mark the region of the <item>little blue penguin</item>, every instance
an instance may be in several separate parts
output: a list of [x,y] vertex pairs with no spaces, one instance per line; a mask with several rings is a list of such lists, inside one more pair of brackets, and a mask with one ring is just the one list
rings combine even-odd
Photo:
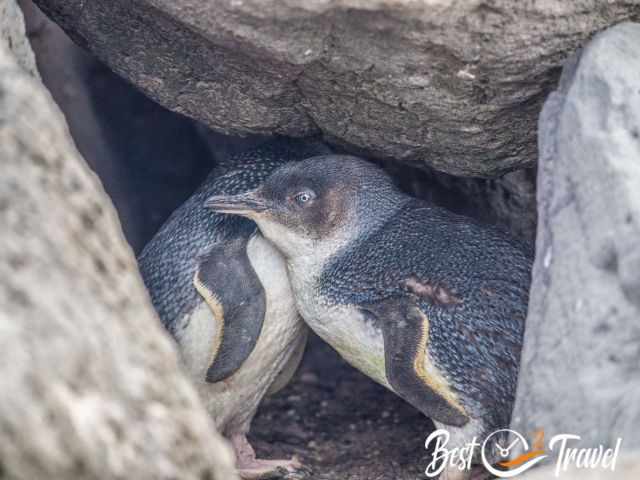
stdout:
[[246,436],[257,408],[265,394],[277,391],[288,383],[300,362],[306,342],[308,330],[297,313],[282,255],[257,230],[255,223],[243,218],[216,213],[204,207],[205,200],[212,195],[235,194],[257,187],[277,167],[287,162],[329,152],[320,142],[277,139],[247,152],[234,155],[215,168],[195,193],[174,212],[144,249],[139,258],[140,271],[161,320],[178,344],[182,359],[219,431],[230,439],[237,457],[236,465],[241,477],[249,479],[269,476],[279,469],[294,470],[300,466],[297,460],[258,460]]
[[[514,397],[527,306],[531,263],[525,247],[494,227],[486,226],[400,192],[386,173],[368,161],[349,156],[327,155],[280,167],[259,187],[245,194],[212,196],[205,204],[214,210],[250,218],[284,255],[298,310],[308,325],[349,363],[414,406],[450,433],[447,448],[463,447],[509,425]],[[440,477],[450,480],[471,478],[471,470],[448,465]],[[497,460],[495,447],[486,453],[490,461]]]

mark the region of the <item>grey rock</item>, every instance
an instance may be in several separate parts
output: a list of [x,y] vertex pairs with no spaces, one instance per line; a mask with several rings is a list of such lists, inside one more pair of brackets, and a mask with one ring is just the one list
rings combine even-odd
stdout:
[[73,138],[82,156],[99,176],[118,212],[126,238],[136,252],[140,251],[174,209],[186,199],[213,167],[212,157],[194,122],[186,117],[168,111],[146,97],[130,84],[121,79],[93,56],[73,43],[61,29],[28,0],[20,0],[27,27],[27,35],[34,51],[43,82],[65,115]]
[[496,179],[487,180],[486,191],[484,196],[481,191],[478,195],[479,199],[486,198],[492,211],[494,211],[499,224],[518,238],[533,246],[535,239],[537,223],[536,188],[536,174],[535,169],[521,169],[504,175]]
[[[125,235],[135,252],[139,252],[170,213],[187,198],[212,167],[212,161],[222,161],[230,155],[257,146],[268,138],[263,136],[233,137],[217,133],[185,117],[167,111],[137,91],[135,87],[122,80],[94,57],[73,43],[64,32],[29,0],[19,0],[25,15],[27,31],[43,81],[65,115],[78,150],[101,179],[118,212]],[[489,223],[496,223],[532,244],[535,237],[535,176],[526,170],[511,172],[501,177],[490,179],[455,177],[426,168],[421,171],[391,160],[383,163],[408,192]]]
[[218,131],[230,134],[280,134],[300,136],[322,133],[327,140],[358,153],[379,158],[391,158],[420,167],[426,165],[454,175],[494,176],[534,163],[536,156],[536,119],[542,102],[556,81],[563,60],[595,32],[623,19],[640,18],[639,0],[547,0],[543,2],[523,2],[519,0],[375,0],[222,0],[210,3],[199,0],[36,0],[37,4],[76,40],[162,105],[199,120]]
[[540,118],[539,129],[538,203],[539,217],[535,262],[517,398],[512,424],[515,429],[524,434],[543,428],[548,439],[560,433],[581,435],[583,441],[572,444],[586,446],[614,446],[618,437],[623,438],[622,451],[640,447],[640,266],[640,24],[624,23],[597,35],[578,57],[572,59],[565,68],[559,89],[548,98]]
[[0,0],[0,45],[2,45],[10,51],[20,66],[34,76],[38,77],[38,72],[36,66],[33,52],[25,35],[25,27],[22,12],[15,0]]
[[[205,479],[226,480],[235,478],[229,447],[216,433],[193,388],[180,369],[176,351],[153,312],[131,252],[122,235],[115,213],[106,195],[74,147],[63,117],[40,82],[33,74],[31,52],[18,62],[7,46],[6,37],[0,40],[0,244],[0,477],[10,479]],[[5,24],[23,21],[17,16],[0,16],[0,31],[23,31],[24,26]],[[14,0],[3,0],[2,6],[16,12]]]
[[401,188],[411,194],[452,211],[478,220],[484,223],[493,224],[524,242],[532,252],[535,241],[537,216],[536,215],[536,180],[535,169],[523,169],[511,172],[499,177],[487,179],[481,178],[458,177],[428,169],[419,170],[391,161],[383,162],[384,168],[394,177]]
[[523,169],[511,172],[500,177],[489,179],[452,177],[444,174],[435,173],[434,178],[438,183],[446,185],[455,192],[457,198],[464,199],[471,205],[475,206],[476,211],[464,212],[477,219],[497,225],[515,237],[523,241],[533,249],[536,232],[536,196],[535,173],[534,169]]

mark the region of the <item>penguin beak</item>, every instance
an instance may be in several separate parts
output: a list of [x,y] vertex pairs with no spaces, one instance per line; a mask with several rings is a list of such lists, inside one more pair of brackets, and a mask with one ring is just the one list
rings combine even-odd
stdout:
[[267,209],[266,202],[258,197],[256,190],[236,195],[220,195],[209,197],[204,204],[206,208],[209,208],[219,213],[223,213],[250,217]]

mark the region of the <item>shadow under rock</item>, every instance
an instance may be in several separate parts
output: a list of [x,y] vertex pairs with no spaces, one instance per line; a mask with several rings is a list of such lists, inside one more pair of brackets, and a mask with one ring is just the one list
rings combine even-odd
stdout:
[[302,365],[291,383],[283,390],[272,397],[266,398],[259,410],[250,433],[250,439],[260,458],[285,458],[295,454],[310,471],[307,475],[289,477],[319,480],[411,480],[424,479],[424,472],[430,457],[424,446],[425,439],[434,428],[430,420],[401,399],[345,363],[338,354],[316,336],[312,335]]

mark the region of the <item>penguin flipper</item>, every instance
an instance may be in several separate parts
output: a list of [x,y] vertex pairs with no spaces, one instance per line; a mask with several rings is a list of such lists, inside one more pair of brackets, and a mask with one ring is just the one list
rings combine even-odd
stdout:
[[237,371],[252,352],[260,335],[266,311],[266,299],[264,289],[247,255],[247,245],[249,238],[242,236],[216,245],[203,256],[199,258],[194,280],[194,286],[210,307],[220,326],[217,337],[212,340],[212,352],[211,359],[206,375],[206,380],[211,383],[219,382],[231,376]]
[[414,302],[407,298],[396,298],[382,302],[369,311],[377,317],[382,328],[385,357],[385,373],[390,384],[399,395],[430,418],[448,425],[462,427],[469,421],[468,415],[438,368],[433,362],[429,354],[429,318]]

